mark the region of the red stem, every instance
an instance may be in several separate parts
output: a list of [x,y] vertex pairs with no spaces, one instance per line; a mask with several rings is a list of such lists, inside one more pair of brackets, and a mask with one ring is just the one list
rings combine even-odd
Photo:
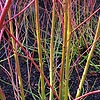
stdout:
[[71,33],[73,32],[81,26],[86,22],[89,20],[90,20],[91,17],[97,13],[100,9],[100,7],[95,11],[87,18],[75,28],[74,29]]
[[8,11],[11,4],[12,0],[6,0],[6,2],[2,12],[0,18],[0,30],[1,30],[3,23],[3,22]]
[[83,98],[92,94],[100,93],[100,90],[95,90],[97,91],[93,91],[85,94],[73,100],[79,100]]

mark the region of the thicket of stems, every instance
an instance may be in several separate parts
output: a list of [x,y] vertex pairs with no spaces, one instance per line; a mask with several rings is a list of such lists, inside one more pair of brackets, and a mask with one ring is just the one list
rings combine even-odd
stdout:
[[[40,94],[36,95],[38,96],[39,95],[41,100],[45,100],[49,97],[49,100],[53,100],[57,97],[57,100],[69,100],[69,96],[70,86],[69,82],[70,76],[70,68],[71,64],[70,63],[74,61],[76,57],[80,60],[80,57],[77,56],[80,56],[80,53],[80,51],[76,52],[79,51],[81,46],[86,45],[86,49],[87,48],[89,53],[87,58],[86,60],[87,60],[82,77],[80,81],[79,87],[77,90],[76,96],[76,100],[81,94],[82,90],[86,77],[87,73],[89,69],[90,62],[93,55],[93,51],[95,50],[96,43],[97,41],[100,37],[100,16],[99,18],[97,28],[94,39],[89,38],[93,40],[93,44],[91,41],[91,48],[90,53],[89,50],[87,40],[86,40],[84,35],[85,31],[83,29],[83,33],[79,36],[82,31],[78,28],[81,26],[100,10],[100,8],[99,8],[93,13],[90,12],[90,16],[86,19],[85,18],[87,17],[89,8],[85,4],[84,7],[84,20],[81,24],[82,17],[81,19],[81,2],[80,0],[76,0],[76,2],[69,0],[62,0],[62,3],[60,0],[56,1],[57,0],[52,0],[52,10],[47,12],[47,9],[44,10],[47,14],[50,17],[45,20],[43,24],[47,21],[49,22],[48,23],[46,27],[46,31],[41,28],[42,26],[40,25],[42,17],[40,18],[40,12],[41,7],[39,7],[39,0],[34,0],[21,11],[21,7],[22,6],[18,6],[18,11],[20,11],[20,12],[13,17],[12,20],[10,20],[13,14],[10,13],[14,13],[10,10],[13,9],[10,7],[12,0],[6,0],[6,4],[4,7],[0,16],[0,32],[2,28],[3,28],[10,37],[11,35],[11,44],[14,55],[14,59],[16,68],[16,72],[18,76],[18,82],[16,81],[18,87],[19,85],[19,91],[16,91],[18,88],[15,90],[18,97],[18,99],[25,100],[24,89],[21,72],[20,69],[19,56],[20,54],[17,49],[16,44],[19,45],[20,49],[26,54],[25,56],[26,57],[25,61],[27,65],[28,88],[31,92],[32,95],[33,93],[30,81],[31,77],[29,65],[30,64],[29,59],[31,62],[39,72],[40,73],[40,77],[38,81],[40,81],[40,84],[38,84],[38,89]],[[15,17],[17,17],[26,10],[29,5],[30,7],[31,15],[32,17],[32,13],[36,13],[35,14],[34,18],[32,18],[32,22],[30,25],[30,14],[26,12],[27,13],[24,13],[24,25],[22,25],[25,29],[25,34],[24,40],[25,38],[27,39],[22,41],[26,43],[24,45],[19,40],[15,38],[14,33],[15,32],[13,24],[17,27],[17,22],[20,27],[21,22],[21,18],[22,16],[17,20]],[[37,45],[36,50],[33,50],[32,53],[37,50],[38,56],[37,60],[35,60],[39,63],[39,67],[35,62],[34,59],[28,51],[29,50],[28,39],[28,32],[31,34],[29,31],[30,28],[33,33],[35,27],[36,32],[36,36],[34,35],[36,37]],[[59,55],[61,52],[60,60],[61,60],[61,64],[60,68],[56,68],[55,65],[55,58],[56,48],[57,48]],[[58,32],[58,29],[61,30],[62,35],[62,39],[61,43],[58,43],[54,39],[56,35],[54,32]],[[47,65],[48,63],[49,73],[48,77],[49,75],[50,80],[48,81],[47,77],[44,74],[44,66]],[[1,88],[0,89],[0,99],[2,100],[6,100],[6,98]],[[5,25],[8,23],[9,25],[4,27],[4,26],[3,22],[8,12],[8,20]],[[48,61],[50,61],[45,63],[44,65],[46,57],[45,58],[43,54],[47,54]],[[75,34],[76,37],[72,36],[73,32],[77,30],[80,33]],[[12,76],[12,80],[14,78],[13,75],[13,69],[10,69],[10,75]],[[32,8],[31,8],[30,4],[31,5],[34,1],[36,7]],[[44,34],[41,35],[42,31],[46,33],[45,38],[41,39]],[[57,44],[60,44],[63,48],[54,46]],[[60,8],[62,9],[57,9],[57,3],[61,4],[58,8],[62,7]],[[73,24],[72,26],[72,20],[74,24],[78,25],[75,29]],[[51,33],[47,32],[49,25],[50,27]],[[49,85],[49,92],[45,90],[45,85],[47,89]],[[73,3],[77,6],[76,8],[72,7]],[[14,88],[15,84],[13,84],[14,80],[11,81]],[[10,62],[10,58],[11,57],[7,56],[9,60],[8,63]],[[57,24],[61,23],[62,27],[57,27],[61,25]],[[55,68],[57,72],[57,75],[55,75]],[[75,15],[70,15],[72,14],[71,9]],[[14,17],[15,19],[16,19],[14,24],[13,21]],[[75,21],[75,23],[73,19],[70,18],[74,17]],[[56,34],[61,38],[60,33],[58,34],[60,35]],[[76,38],[76,42],[72,39]],[[44,48],[42,43],[46,44],[45,45]],[[84,44],[81,44],[82,39]],[[46,3],[44,3],[45,7],[46,9]],[[55,85],[58,83],[59,87]],[[73,9],[77,10],[76,11],[75,13]],[[73,57],[73,53],[74,53],[75,56],[75,57]],[[84,0],[84,4],[87,2]],[[50,38],[46,39],[46,36]],[[71,47],[72,43],[73,45],[72,49]],[[60,62],[56,61],[56,64]],[[78,45],[78,48],[73,46],[77,46]],[[78,55],[74,52],[79,53]],[[51,18],[51,13],[52,11],[52,16]],[[87,26],[89,27],[89,22]],[[28,16],[26,15],[25,14],[29,14]],[[81,28],[84,29],[84,26]],[[31,38],[34,40],[34,37]],[[74,28],[73,30],[72,32],[72,28]],[[75,52],[74,50],[75,48],[76,50]],[[23,55],[21,55],[21,56],[25,57]],[[61,22],[59,21],[64,20]],[[34,94],[33,96],[35,99]],[[50,20],[51,23],[49,23]],[[32,23],[33,27],[31,25]],[[75,65],[71,66],[74,67],[74,66]],[[59,11],[61,10],[62,12]],[[78,42],[80,43],[76,43],[77,42]],[[63,51],[58,51],[61,50]],[[49,57],[50,54],[50,59]]]

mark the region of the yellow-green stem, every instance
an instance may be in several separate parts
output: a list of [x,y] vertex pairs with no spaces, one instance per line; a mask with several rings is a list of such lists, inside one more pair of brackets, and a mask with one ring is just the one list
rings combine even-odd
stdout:
[[[43,69],[42,58],[42,52],[41,43],[40,34],[40,30],[39,17],[39,4],[38,0],[35,0],[35,7],[36,21],[36,29],[37,39],[38,49],[39,63],[40,69],[43,73]],[[44,78],[40,73],[40,79],[41,83],[40,87],[41,85],[41,97],[42,95],[41,100],[45,100],[45,89],[44,82]]]
[[6,100],[5,94],[3,92],[0,86],[0,100]]
[[69,84],[69,75],[70,61],[70,46],[71,32],[71,20],[70,7],[71,6],[70,3],[71,5],[70,0],[68,0],[67,3],[67,8],[68,6],[67,10],[68,14],[67,12],[68,19],[67,24],[67,38],[66,45],[67,43],[66,52],[66,63],[65,76],[65,95],[64,100],[68,100],[69,86],[68,82]]
[[[19,84],[21,97],[21,100],[25,100],[24,92],[22,79],[20,69],[19,61],[17,51],[15,42],[13,38],[12,39],[12,43],[14,55],[16,67],[16,72],[17,70]],[[14,34],[12,21],[9,22],[10,26],[10,30],[11,34]],[[9,20],[11,17],[11,10],[9,9],[8,14]]]
[[91,58],[92,58],[93,52],[94,51],[97,39],[99,37],[100,33],[100,18],[99,16],[98,24],[95,36],[94,41],[92,45],[92,47],[89,53],[85,67],[82,77],[80,82],[79,87],[77,91],[76,98],[80,96],[82,89],[86,76],[89,66]]
[[67,0],[63,0],[63,5],[64,3],[63,7],[64,15],[64,26],[63,39],[62,53],[62,59],[60,73],[60,79],[59,90],[59,94],[60,100],[62,100],[62,95],[63,97],[62,93],[63,87],[63,82],[64,70],[65,58],[66,44],[67,30],[67,10],[66,12],[67,8]]
[[[53,58],[54,52],[54,43],[53,45],[54,40],[54,36],[55,22],[55,3],[53,1],[53,5],[52,16],[52,24],[51,33],[50,46],[50,85],[53,86],[53,81],[54,79],[53,76],[54,78],[53,73],[54,67],[53,69],[54,65],[54,56]],[[51,87],[50,90],[50,96],[49,100],[54,100],[53,97],[53,93]]]

